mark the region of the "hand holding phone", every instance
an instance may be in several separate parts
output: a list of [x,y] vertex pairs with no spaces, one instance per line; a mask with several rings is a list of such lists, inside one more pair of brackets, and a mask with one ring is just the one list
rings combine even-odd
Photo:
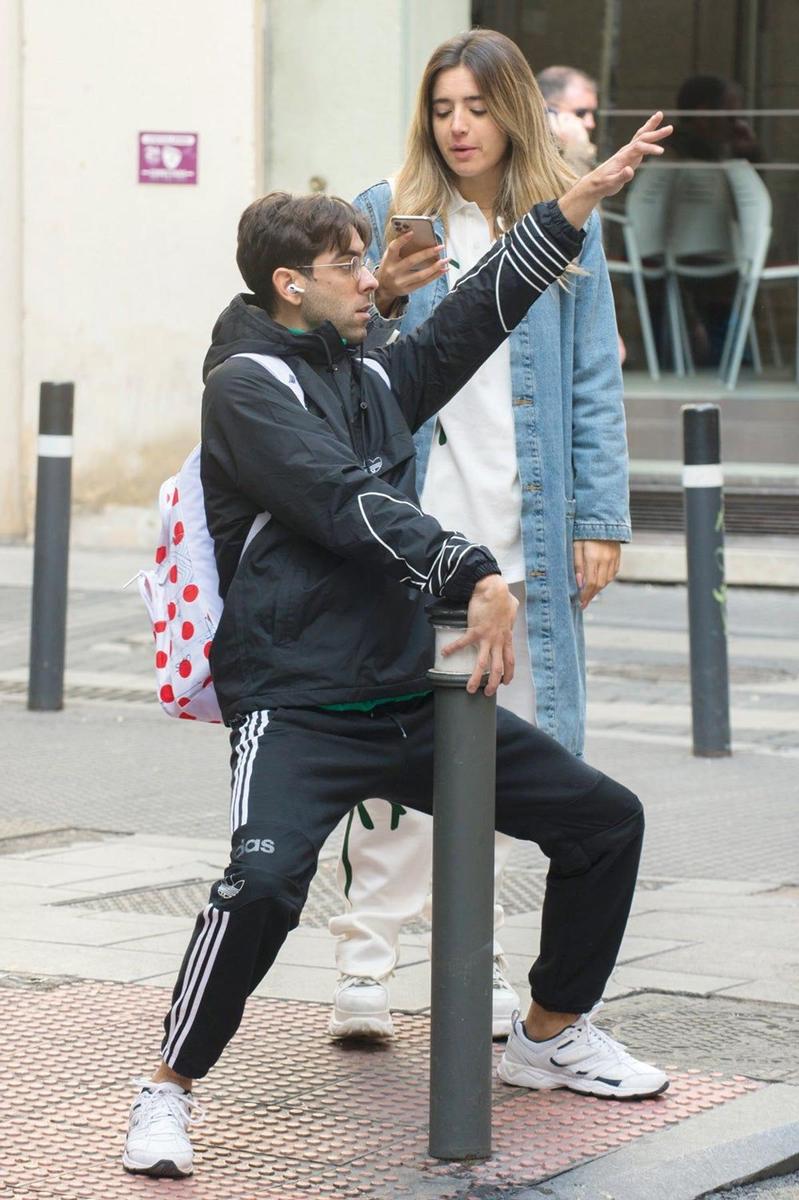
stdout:
[[427,216],[395,215],[391,219],[392,226],[397,236],[408,234],[412,235],[404,242],[399,256],[404,258],[423,250],[429,250],[439,245],[434,228],[434,217]]
[[397,298],[415,291],[445,274],[451,262],[446,256],[445,248],[436,238],[432,217],[396,216],[391,218],[392,227],[397,235],[390,241],[378,269],[378,279],[379,285],[374,297],[378,309],[384,315],[389,315]]

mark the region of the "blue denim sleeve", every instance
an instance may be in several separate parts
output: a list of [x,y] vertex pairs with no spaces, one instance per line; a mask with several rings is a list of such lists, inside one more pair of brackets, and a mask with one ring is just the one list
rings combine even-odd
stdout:
[[[367,215],[372,229],[372,239],[365,254],[378,264],[385,250],[385,224],[391,197],[390,185],[384,180],[360,193],[352,202],[354,207]],[[377,308],[373,306],[363,347],[366,352],[386,345],[400,335],[406,305],[402,307],[394,316],[387,318],[382,316]]]
[[629,507],[628,456],[623,399],[623,389],[613,297],[602,244],[600,219],[596,213],[590,218],[580,263],[587,273],[576,279],[574,367],[572,385],[573,398],[572,437],[576,514],[574,528],[574,540],[607,540],[627,542],[631,539]]

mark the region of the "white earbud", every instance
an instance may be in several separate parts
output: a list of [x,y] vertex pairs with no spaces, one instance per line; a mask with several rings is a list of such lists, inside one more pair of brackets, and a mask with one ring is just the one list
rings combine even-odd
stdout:
[[305,289],[299,287],[293,283],[290,283],[287,287],[287,291],[294,294],[304,294]]

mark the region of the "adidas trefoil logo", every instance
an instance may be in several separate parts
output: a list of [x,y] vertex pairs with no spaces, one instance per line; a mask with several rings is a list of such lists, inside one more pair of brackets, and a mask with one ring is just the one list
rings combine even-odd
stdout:
[[220,899],[225,900],[229,900],[234,898],[240,893],[244,886],[245,880],[242,878],[236,881],[228,880],[222,880],[217,885],[217,893]]

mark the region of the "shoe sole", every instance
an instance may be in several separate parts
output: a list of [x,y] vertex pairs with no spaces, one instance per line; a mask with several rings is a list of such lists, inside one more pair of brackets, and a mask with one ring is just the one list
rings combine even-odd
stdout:
[[669,1086],[669,1080],[665,1079],[662,1083],[644,1090],[636,1089],[632,1090],[615,1088],[594,1080],[582,1080],[571,1077],[567,1083],[560,1075],[554,1076],[547,1072],[522,1065],[508,1064],[503,1058],[497,1068],[497,1076],[506,1084],[537,1090],[554,1090],[562,1088],[604,1099],[629,1100],[636,1100],[654,1097],[666,1091]]
[[336,1013],[331,1019],[329,1025],[329,1033],[331,1037],[339,1039],[352,1038],[375,1040],[385,1040],[394,1037],[394,1028],[390,1013],[386,1012],[366,1015],[340,1017]]
[[129,1159],[127,1155],[123,1155],[122,1164],[124,1169],[131,1174],[140,1174],[158,1178],[187,1178],[194,1172],[192,1166],[187,1170],[183,1170],[176,1165],[174,1161],[166,1159],[162,1159],[149,1166],[144,1166]]

